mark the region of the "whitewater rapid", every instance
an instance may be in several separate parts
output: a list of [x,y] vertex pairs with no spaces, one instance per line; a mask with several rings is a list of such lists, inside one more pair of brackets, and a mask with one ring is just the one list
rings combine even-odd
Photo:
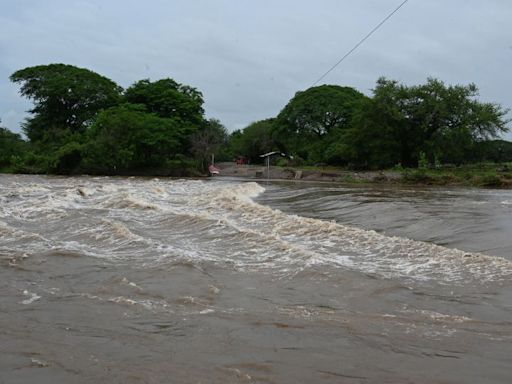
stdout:
[[61,249],[113,261],[137,261],[146,265],[179,261],[195,263],[210,261],[226,264],[238,269],[259,269],[280,274],[291,274],[320,265],[349,269],[388,278],[433,279],[439,282],[498,281],[512,277],[512,262],[503,258],[458,250],[396,236],[387,236],[371,230],[365,230],[328,221],[292,215],[257,203],[253,200],[265,191],[265,187],[253,182],[212,182],[197,180],[128,179],[121,182],[115,178],[63,179],[50,179],[52,185],[18,182],[11,183],[2,189],[0,215],[0,230],[3,240],[0,244],[0,252],[27,256],[31,253],[53,251]]

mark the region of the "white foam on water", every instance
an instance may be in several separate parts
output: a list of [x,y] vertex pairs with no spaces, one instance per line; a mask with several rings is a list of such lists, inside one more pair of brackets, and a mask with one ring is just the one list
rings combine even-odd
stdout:
[[49,366],[51,365],[47,362],[43,360],[34,358],[31,358],[31,364],[40,368],[44,368]]
[[208,314],[215,313],[215,310],[213,309],[207,309],[199,311],[199,314]]
[[[207,262],[223,263],[239,270],[264,270],[274,273],[293,274],[312,267],[323,266],[353,270],[389,278],[404,278],[450,282],[506,280],[512,278],[512,263],[506,259],[446,248],[438,245],[385,235],[332,222],[287,214],[255,202],[255,198],[265,191],[265,187],[253,182],[235,183],[218,181],[121,179],[97,178],[76,179],[47,179],[44,185],[31,184],[27,186],[17,184],[0,191],[0,196],[4,198],[0,213],[0,246],[12,245],[20,235],[31,241],[18,243],[18,250],[25,252],[43,250],[69,250],[114,261],[136,261],[148,266],[179,261],[196,263]],[[60,228],[64,219],[73,224],[52,231],[48,228]],[[39,228],[37,233],[33,233],[24,227]],[[11,195],[22,196],[22,199],[6,199]]]
[[[254,203],[251,199],[264,189],[255,183],[246,183],[241,185],[220,189],[207,206],[221,208],[212,214],[224,222],[238,229],[242,233],[248,233],[260,237],[262,241],[281,250],[288,248],[297,256],[304,262],[304,266],[321,264],[345,267],[381,275],[387,277],[408,277],[421,280],[435,279],[445,281],[463,281],[469,278],[474,278],[487,281],[507,279],[512,276],[512,262],[503,258],[468,252],[404,238],[385,236],[374,231],[364,230],[321,220],[291,215]],[[284,261],[293,263],[293,257],[287,257]]]
[[102,302],[107,302],[129,306],[140,307],[146,310],[151,311],[162,311],[171,313],[174,311],[170,308],[170,304],[163,300],[139,299],[122,296],[106,296],[104,297],[87,293],[79,295],[92,300],[96,300]]
[[154,204],[137,197],[132,196],[129,194],[124,194],[120,200],[117,196],[116,199],[105,205],[105,206],[109,208],[122,209],[120,210],[127,209],[135,209],[150,210],[157,209],[157,206]]
[[116,220],[102,219],[102,226],[96,231],[98,239],[102,235],[107,238],[112,239],[110,240],[115,241],[118,239],[133,241],[145,242],[146,240],[142,237],[133,233],[125,224],[121,222]]
[[28,298],[22,301],[21,304],[26,305],[32,304],[34,302],[40,299],[42,297],[35,293],[24,290],[23,293],[24,296],[28,296]]
[[427,310],[414,310],[407,309],[400,311],[409,316],[415,316],[436,322],[457,323],[463,323],[468,322],[474,320],[466,316],[458,315],[451,315],[440,313],[435,311]]

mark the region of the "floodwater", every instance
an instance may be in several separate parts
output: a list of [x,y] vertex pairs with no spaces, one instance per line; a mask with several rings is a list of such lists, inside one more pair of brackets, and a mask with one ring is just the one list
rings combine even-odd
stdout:
[[70,178],[0,175],[0,383],[503,383],[512,383],[512,191],[471,189],[435,189],[295,183],[258,183],[227,179],[195,180],[89,177]]

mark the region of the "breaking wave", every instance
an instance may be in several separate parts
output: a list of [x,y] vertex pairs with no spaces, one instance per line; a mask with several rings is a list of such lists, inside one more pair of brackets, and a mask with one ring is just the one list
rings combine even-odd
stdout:
[[80,178],[78,184],[76,179],[42,179],[40,184],[25,186],[21,182],[8,184],[1,192],[0,225],[0,245],[27,254],[58,249],[67,249],[117,262],[136,260],[144,265],[181,262],[191,262],[197,265],[206,262],[221,263],[240,270],[260,270],[283,275],[292,275],[312,267],[340,268],[388,278],[406,278],[418,280],[436,280],[442,282],[486,281],[510,279],[512,275],[512,263],[506,259],[458,250],[400,237],[393,237],[328,221],[292,215],[257,203],[253,200],[266,190],[255,182],[239,183],[220,181],[118,179],[100,178]]

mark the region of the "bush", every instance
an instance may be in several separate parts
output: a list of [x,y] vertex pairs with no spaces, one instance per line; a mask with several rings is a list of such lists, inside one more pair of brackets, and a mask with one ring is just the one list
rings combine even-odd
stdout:
[[289,160],[285,158],[281,157],[280,157],[276,159],[275,165],[281,167],[285,167],[289,165]]
[[411,183],[432,184],[433,180],[433,178],[429,175],[427,173],[424,169],[418,169],[414,170],[406,170],[403,176],[403,180],[406,182]]
[[484,187],[505,187],[510,185],[511,183],[507,180],[495,174],[488,174],[490,175],[485,175],[478,178],[477,180],[477,184]]
[[76,142],[68,142],[57,150],[50,160],[50,163],[48,167],[48,170],[53,173],[62,174],[68,174],[75,173],[79,168],[82,158],[83,146]]

